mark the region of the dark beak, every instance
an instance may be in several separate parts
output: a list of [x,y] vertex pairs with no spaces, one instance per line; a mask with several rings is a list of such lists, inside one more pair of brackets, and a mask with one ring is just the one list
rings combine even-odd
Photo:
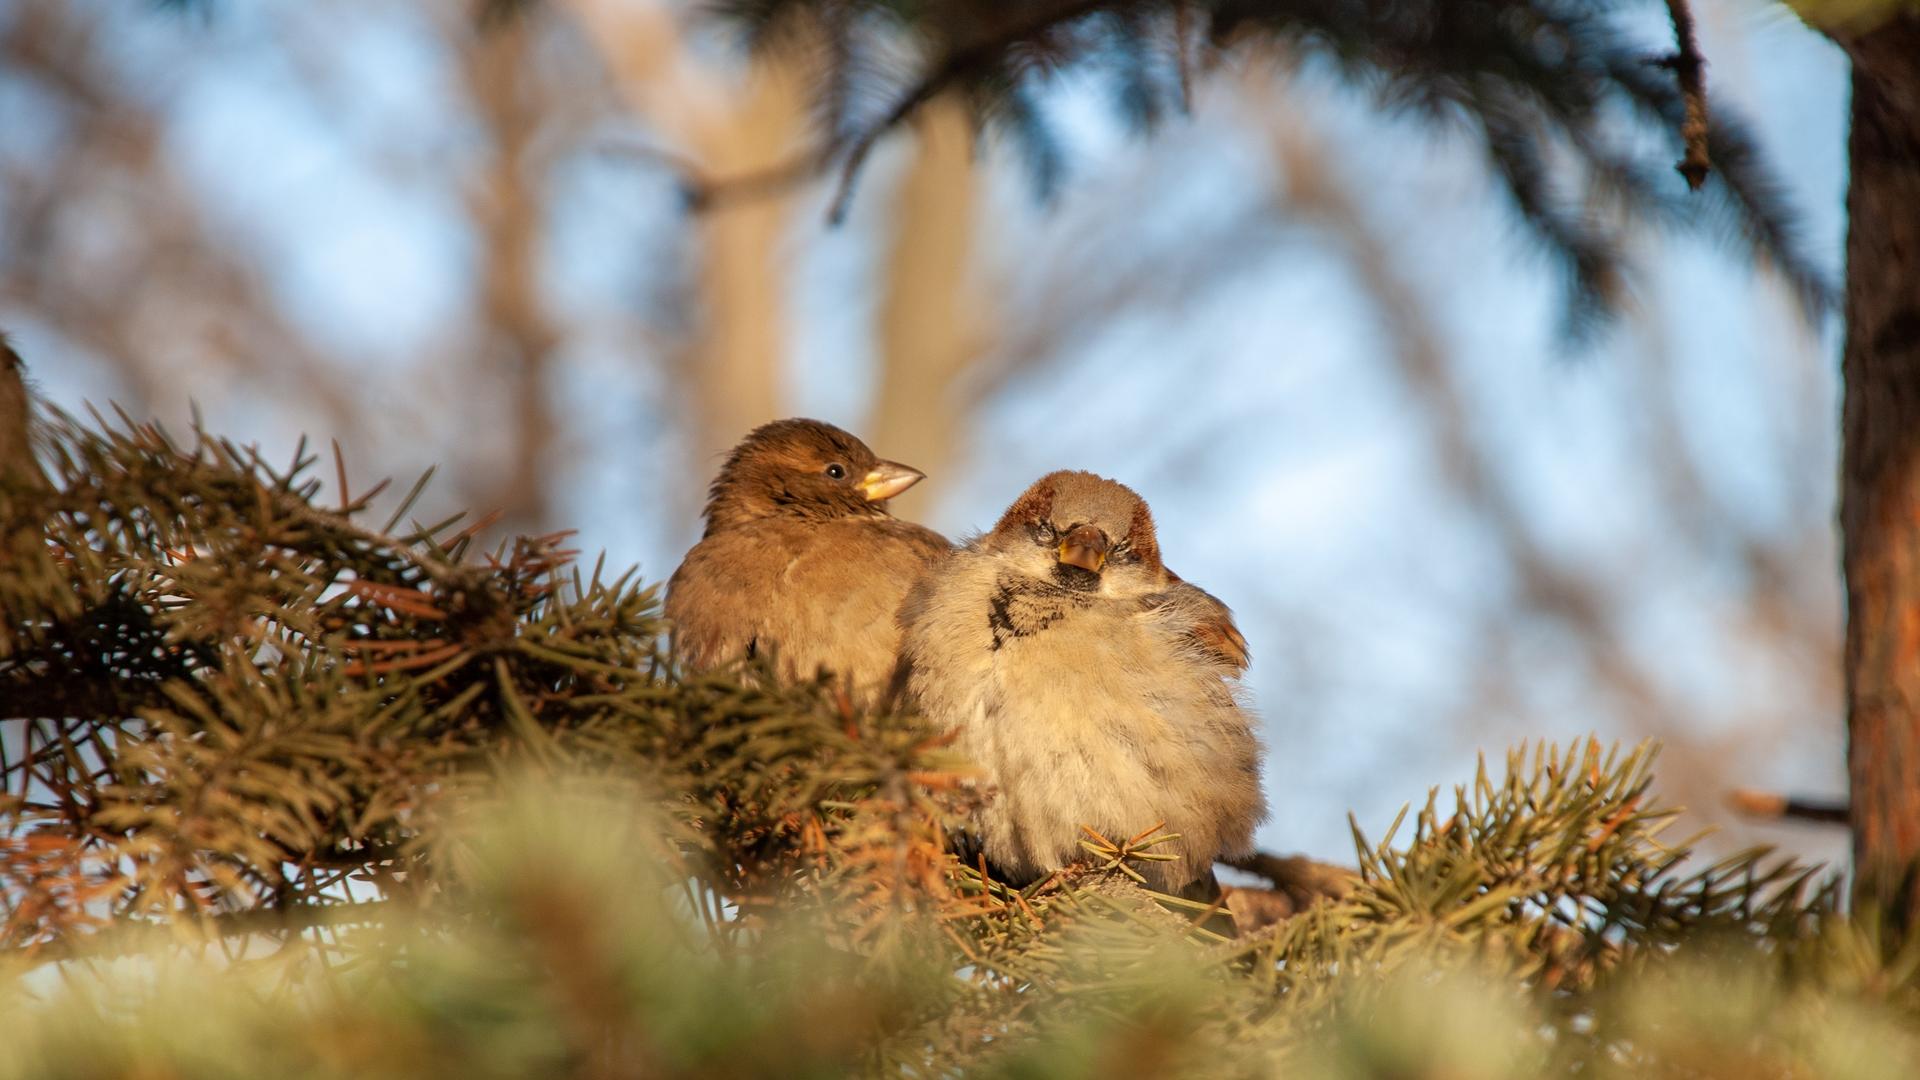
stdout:
[[905,465],[888,461],[880,461],[856,485],[868,502],[881,502],[898,495],[910,488],[925,477],[924,473]]
[[1080,525],[1071,530],[1061,541],[1058,550],[1058,562],[1077,567],[1098,574],[1103,567],[1110,545],[1108,538],[1100,529],[1091,525]]

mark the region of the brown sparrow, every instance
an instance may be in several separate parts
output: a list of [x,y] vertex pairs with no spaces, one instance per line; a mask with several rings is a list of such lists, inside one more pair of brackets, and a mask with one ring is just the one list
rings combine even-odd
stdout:
[[665,612],[672,623],[675,653],[691,668],[704,669],[764,653],[776,656],[778,672],[789,681],[810,678],[823,667],[850,680],[850,689],[864,699],[885,688],[896,661],[900,634],[895,616],[904,597],[929,564],[951,552],[951,543],[934,531],[890,517],[886,501],[924,478],[918,470],[878,458],[861,440],[835,426],[812,420],[792,419],[765,424],[732,450],[710,489],[704,534],[669,580]]
[[1132,489],[1089,473],[1068,471],[1043,476],[1016,501],[990,532],[969,542],[916,587],[903,609],[902,674],[918,708],[938,729],[954,733],[953,749],[985,770],[988,791],[973,823],[981,850],[998,871],[1018,885],[1065,866],[1083,854],[1084,825],[1118,843],[1159,825],[1178,836],[1179,861],[1135,863],[1153,888],[1198,898],[1218,895],[1211,863],[1250,851],[1253,828],[1267,813],[1260,782],[1261,750],[1250,715],[1238,703],[1238,679],[1250,657],[1225,605],[1164,567],[1148,507]]

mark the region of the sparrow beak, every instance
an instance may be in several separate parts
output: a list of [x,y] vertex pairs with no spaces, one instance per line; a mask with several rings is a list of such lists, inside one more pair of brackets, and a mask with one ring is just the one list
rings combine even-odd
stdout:
[[888,461],[881,461],[858,482],[857,486],[868,502],[881,502],[900,494],[925,478],[925,474],[908,466]]
[[1103,567],[1110,545],[1108,538],[1100,529],[1091,525],[1080,525],[1071,530],[1061,541],[1058,551],[1059,563],[1075,566],[1097,574]]

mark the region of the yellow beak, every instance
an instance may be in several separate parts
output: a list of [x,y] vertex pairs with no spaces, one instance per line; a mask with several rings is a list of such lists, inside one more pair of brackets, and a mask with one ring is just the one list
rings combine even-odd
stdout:
[[898,495],[925,478],[925,474],[908,466],[888,461],[881,461],[858,482],[857,486],[868,502],[881,502]]
[[1080,525],[1069,532],[1062,540],[1058,549],[1058,559],[1060,563],[1075,566],[1097,574],[1103,568],[1110,545],[1108,538],[1100,529],[1091,525]]

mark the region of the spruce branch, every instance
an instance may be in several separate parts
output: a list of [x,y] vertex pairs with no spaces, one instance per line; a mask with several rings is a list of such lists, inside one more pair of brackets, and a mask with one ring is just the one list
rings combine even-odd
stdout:
[[[1723,1036],[1756,1071],[1908,1075],[1919,1060],[1920,944],[1889,955],[1868,920],[1845,913],[1834,876],[1754,850],[1709,863],[1665,835],[1675,816],[1654,787],[1653,747],[1524,746],[1414,805],[1378,840],[1355,831],[1355,871],[1263,855],[1238,865],[1315,896],[1256,933],[1214,935],[1223,903],[1152,895],[1125,870],[1169,858],[1155,829],[1115,841],[1089,829],[1084,866],[1018,890],[955,857],[949,840],[978,810],[966,765],[911,716],[857,707],[827,681],[782,685],[766,657],[725,672],[678,672],[661,653],[657,589],[575,568],[563,535],[529,538],[470,562],[454,525],[396,538],[319,507],[306,453],[280,467],[207,437],[183,454],[149,430],[102,423],[103,431],[59,422],[41,432],[49,489],[0,496],[40,528],[31,558],[0,562],[9,652],[0,653],[0,692],[82,672],[115,691],[100,713],[5,713],[0,744],[0,1072],[113,1076],[133,1068],[252,1075],[272,1066],[313,1075],[609,1075],[637,1063],[680,1075],[1344,1074],[1425,1073],[1513,1077],[1692,1067]],[[126,955],[144,972],[187,966],[183,984],[118,979]],[[29,1001],[14,974],[51,968],[52,1002]]]
[[1080,842],[1080,846],[1097,860],[1092,866],[1095,871],[1117,870],[1136,882],[1144,884],[1146,879],[1128,864],[1132,862],[1178,862],[1180,855],[1150,850],[1180,840],[1179,834],[1164,834],[1159,831],[1165,824],[1160,822],[1137,834],[1117,842],[1109,839],[1099,832],[1084,824],[1079,827],[1089,838]]

